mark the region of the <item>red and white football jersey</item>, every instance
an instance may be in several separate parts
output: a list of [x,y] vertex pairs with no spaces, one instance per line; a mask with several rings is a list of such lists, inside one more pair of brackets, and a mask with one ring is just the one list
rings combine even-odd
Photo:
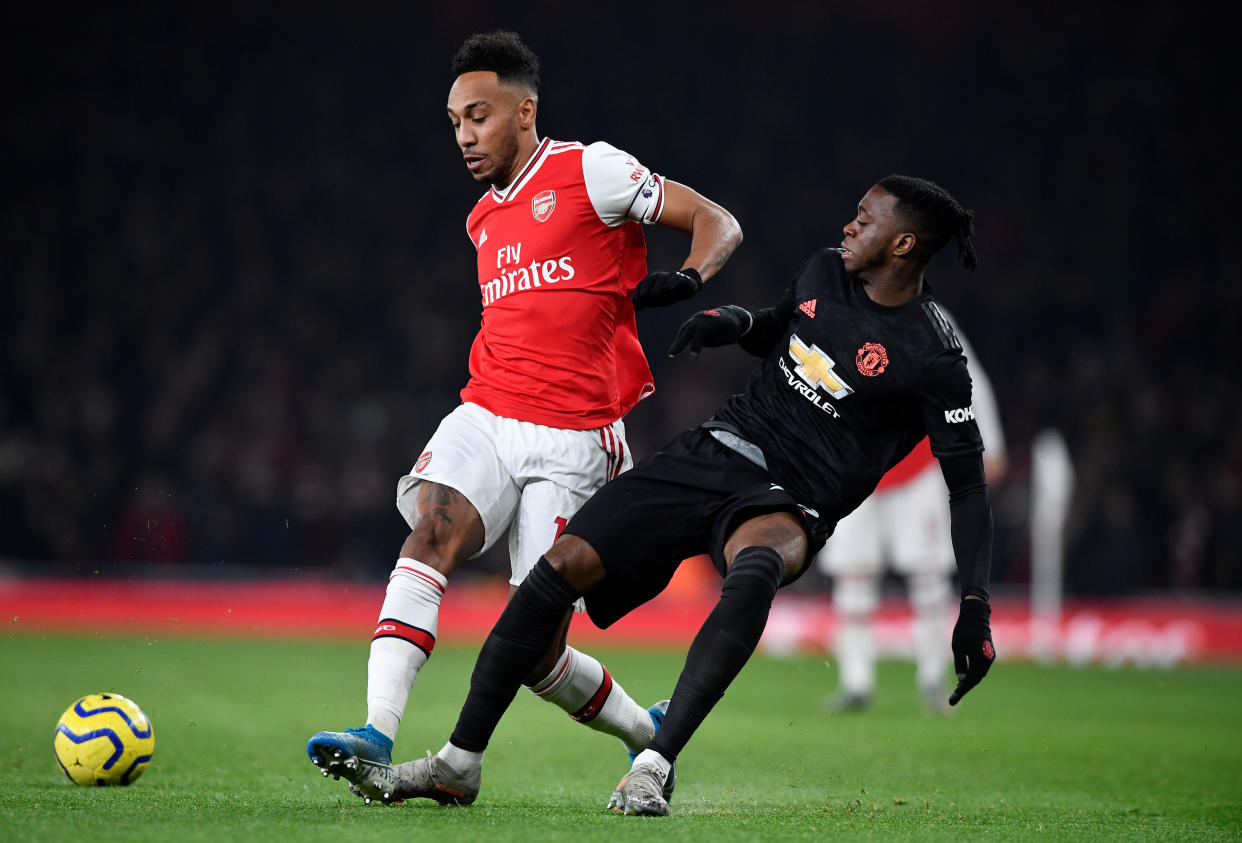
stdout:
[[470,379],[460,396],[501,416],[567,429],[592,429],[614,422],[654,390],[650,370],[640,345],[630,295],[647,273],[645,240],[640,223],[656,223],[664,206],[664,181],[626,153],[606,143],[583,144],[545,139],[514,181],[504,190],[491,189],[481,197],[467,219],[467,231],[476,248],[483,318],[469,358]]

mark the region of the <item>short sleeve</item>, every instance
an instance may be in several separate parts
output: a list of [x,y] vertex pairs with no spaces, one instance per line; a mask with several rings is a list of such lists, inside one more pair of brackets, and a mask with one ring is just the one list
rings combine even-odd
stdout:
[[947,349],[933,359],[915,389],[920,398],[923,418],[933,455],[939,458],[981,453],[983,445],[972,401],[972,385],[965,359],[957,352]]
[[665,189],[663,177],[651,172],[631,155],[604,142],[597,142],[587,146],[582,155],[582,164],[585,186],[591,202],[600,220],[606,225],[615,227],[629,220],[650,224],[657,222],[664,205]]

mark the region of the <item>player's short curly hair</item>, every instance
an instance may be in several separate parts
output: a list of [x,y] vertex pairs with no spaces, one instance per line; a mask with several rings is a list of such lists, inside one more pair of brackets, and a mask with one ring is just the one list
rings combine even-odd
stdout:
[[894,174],[881,179],[877,186],[897,198],[896,212],[915,226],[924,246],[923,257],[927,261],[951,239],[957,241],[959,262],[967,269],[972,271],[979,265],[973,240],[974,234],[973,211],[965,208],[946,190],[930,180]]
[[537,93],[540,81],[540,62],[534,52],[523,42],[518,34],[511,31],[498,30],[490,32],[474,34],[466,39],[456,53],[452,62],[452,72],[454,76],[476,71],[494,71],[502,83],[515,83],[529,88],[532,93]]

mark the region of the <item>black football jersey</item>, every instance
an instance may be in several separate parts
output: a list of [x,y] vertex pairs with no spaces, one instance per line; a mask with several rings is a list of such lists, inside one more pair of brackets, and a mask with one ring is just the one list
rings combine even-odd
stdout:
[[977,454],[984,449],[971,404],[971,381],[958,339],[936,305],[926,283],[922,294],[897,308],[877,304],[868,297],[860,280],[846,272],[838,250],[822,249],[805,263],[777,306],[755,314],[755,328],[765,322],[774,335],[784,325],[784,333],[751,376],[748,393],[733,396],[705,426],[728,428],[761,448],[772,478],[806,505],[818,508],[820,516],[836,520],[856,508],[874,489],[881,477],[927,435],[936,457]]

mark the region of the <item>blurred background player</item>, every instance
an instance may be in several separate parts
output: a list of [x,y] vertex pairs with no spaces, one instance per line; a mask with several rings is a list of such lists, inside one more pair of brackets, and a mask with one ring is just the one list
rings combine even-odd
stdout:
[[[512,588],[516,588],[580,506],[604,483],[633,465],[621,418],[653,390],[652,377],[637,336],[635,309],[687,300],[724,264],[741,239],[740,227],[727,211],[688,188],[650,171],[630,155],[605,143],[557,142],[537,135],[539,60],[514,32],[493,32],[469,37],[455,54],[447,110],[464,163],[476,181],[489,187],[468,216],[466,229],[475,248],[483,318],[469,356],[470,379],[461,393],[462,403],[443,420],[411,469],[398,483],[397,506],[411,528],[389,580],[368,660],[367,719],[365,727],[316,733],[306,745],[309,756],[322,770],[357,784],[368,765],[386,764],[417,674],[434,649],[441,598],[454,568],[484,551],[508,530]],[[596,659],[564,645],[571,612],[567,612],[548,656],[525,678],[532,691],[592,728],[618,737],[632,755],[646,746],[658,726],[664,709],[639,707]],[[690,251],[680,270],[647,272],[643,225],[653,222],[690,235]],[[426,279],[430,296],[440,279]]]
[[[948,490],[926,437],[905,458],[886,473],[874,491],[856,510],[841,520],[816,561],[820,569],[832,578],[832,600],[837,617],[834,646],[839,672],[839,688],[827,705],[833,711],[862,711],[872,703],[878,650],[874,616],[880,604],[884,573],[889,569],[903,577],[912,612],[911,632],[916,682],[925,707],[933,713],[948,712],[943,688],[949,663],[947,643],[952,575],[956,568],[951,538]],[[988,485],[1000,483],[1007,470],[1006,445],[993,390],[979,359],[944,306],[939,308],[956,333],[971,374],[973,407],[984,445],[983,462]]]

